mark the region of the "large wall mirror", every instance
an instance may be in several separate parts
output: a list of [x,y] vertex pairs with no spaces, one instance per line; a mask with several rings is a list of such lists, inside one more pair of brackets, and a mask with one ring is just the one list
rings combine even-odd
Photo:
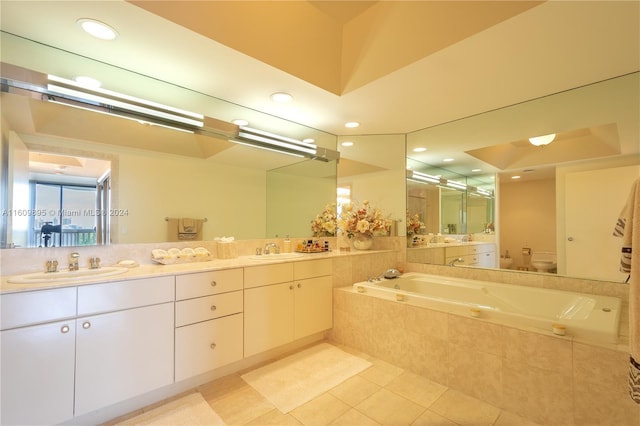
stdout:
[[405,236],[405,211],[406,205],[404,189],[405,185],[405,134],[386,134],[380,135],[339,136],[339,147],[341,154],[340,164],[338,168],[338,188],[341,192],[340,198],[345,202],[349,201],[357,205],[367,201],[372,207],[380,210],[383,215],[392,221],[391,235]]
[[[231,235],[238,239],[272,238],[278,236],[306,237],[311,235],[310,221],[326,204],[335,201],[337,162],[306,159],[233,143],[221,135],[193,134],[62,105],[37,93],[2,90],[2,120],[3,210],[21,213],[3,215],[1,224],[2,248],[112,243],[148,243],[169,241],[169,219],[184,218],[201,221],[203,241]],[[59,63],[72,64],[78,75],[93,75],[111,90],[202,114],[228,124],[237,119],[247,120],[250,127],[300,140],[310,138],[319,147],[336,151],[336,136],[264,114],[196,92],[10,35],[2,34],[2,61],[21,68],[10,70],[31,85],[50,74],[56,75]],[[110,222],[102,224],[90,212],[109,211]],[[46,203],[34,205],[35,194]],[[3,66],[3,79],[12,66]]]
[[[497,254],[504,258],[509,251],[509,269],[536,271],[532,264],[531,254],[548,252],[554,265],[552,272],[561,275],[622,282],[628,277],[618,271],[620,242],[611,233],[634,180],[640,176],[640,78],[638,72],[627,75],[407,134],[407,154],[409,167],[418,163],[444,169],[470,181],[480,175],[495,175],[495,228],[488,230],[494,233]],[[555,133],[555,139],[547,146],[534,146],[528,141],[530,137]],[[428,224],[425,232],[446,232],[444,227],[453,219]],[[409,207],[416,192],[425,190],[408,180]],[[451,196],[435,190],[437,183],[430,187],[441,201]],[[459,210],[459,218],[468,213],[469,201],[467,196],[467,208]],[[415,153],[414,148],[428,148],[423,153]],[[424,172],[430,175],[438,174],[432,169]],[[455,160],[443,164],[445,157]],[[457,205],[464,206],[461,197]],[[496,268],[501,266],[496,257]]]

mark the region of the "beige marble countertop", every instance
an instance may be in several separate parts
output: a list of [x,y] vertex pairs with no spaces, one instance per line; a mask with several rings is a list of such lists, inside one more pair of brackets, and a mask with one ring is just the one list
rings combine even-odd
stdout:
[[494,242],[482,241],[472,241],[468,242],[456,241],[451,242],[433,243],[429,243],[422,245],[414,247],[408,247],[414,249],[424,249],[431,248],[446,247],[461,246],[478,245],[495,244]]
[[[354,256],[389,251],[387,250],[347,251],[336,250],[320,253],[301,253],[300,257],[286,258],[278,258],[274,255],[271,259],[268,254],[262,259],[254,259],[255,256],[241,256],[231,259],[215,259],[207,261],[171,264],[167,265],[157,264],[143,264],[129,268],[126,272],[113,275],[92,277],[88,276],[66,280],[61,279],[49,282],[17,283],[8,282],[13,278],[24,274],[5,275],[0,277],[0,294],[76,286],[91,284],[120,281],[171,275],[177,275],[263,265],[276,263],[295,262],[332,258],[344,256]],[[102,265],[106,266],[118,266],[116,265]]]

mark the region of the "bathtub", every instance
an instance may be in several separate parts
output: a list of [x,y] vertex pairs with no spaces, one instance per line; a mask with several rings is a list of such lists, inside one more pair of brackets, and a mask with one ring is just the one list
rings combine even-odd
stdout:
[[353,291],[364,293],[377,297],[437,310],[486,319],[518,327],[532,328],[593,342],[617,344],[618,340],[618,331],[620,316],[621,302],[620,298],[497,283],[416,273],[404,273],[400,278],[360,282],[353,285]]

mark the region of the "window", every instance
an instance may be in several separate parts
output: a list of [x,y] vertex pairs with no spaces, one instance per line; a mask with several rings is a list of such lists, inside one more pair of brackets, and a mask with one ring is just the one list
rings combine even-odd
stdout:
[[96,234],[99,216],[97,208],[97,187],[38,182],[32,182],[32,202],[33,210],[30,240],[30,246],[40,247],[91,245],[96,245]]

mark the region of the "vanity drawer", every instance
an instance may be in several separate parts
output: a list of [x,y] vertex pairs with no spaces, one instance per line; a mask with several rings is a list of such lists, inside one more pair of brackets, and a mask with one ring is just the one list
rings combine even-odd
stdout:
[[190,274],[180,275],[176,276],[176,300],[182,300],[232,291],[242,290],[243,286],[243,269],[230,269],[228,270],[223,270]]
[[318,260],[302,261],[294,263],[294,279],[296,280],[316,277],[328,275],[332,275],[332,259],[320,259]]
[[243,314],[236,314],[230,316],[203,322],[176,329],[175,336],[175,381],[178,382],[187,378],[202,374],[231,363],[243,359]]
[[243,291],[233,292],[187,300],[177,302],[175,307],[176,313],[176,327],[178,327],[238,313],[243,311]]
[[293,263],[280,263],[274,264],[249,267],[245,268],[244,283],[244,288],[250,288],[262,286],[293,281],[294,277],[293,268]]
[[84,315],[128,309],[174,301],[175,287],[174,276],[165,276],[107,283],[92,285],[86,285],[78,287],[78,316]]
[[76,314],[76,287],[70,287],[58,289],[33,291],[5,294],[0,297],[0,329],[4,330],[24,326],[74,317]]

